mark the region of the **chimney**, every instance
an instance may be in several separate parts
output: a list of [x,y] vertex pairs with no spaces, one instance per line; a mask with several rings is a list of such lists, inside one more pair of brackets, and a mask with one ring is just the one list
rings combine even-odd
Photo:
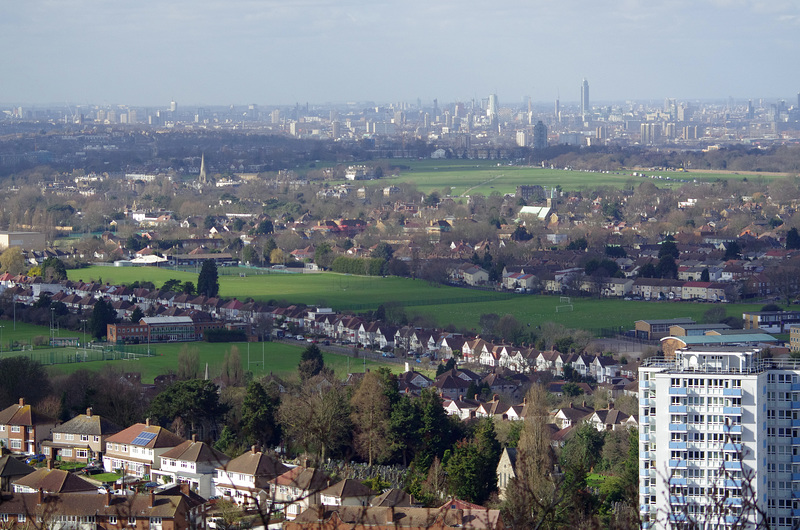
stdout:
[[48,458],[46,462],[47,468],[49,470],[53,470],[53,460],[50,458]]
[[582,405],[583,408],[586,408],[586,402],[587,401],[583,400]]
[[477,401],[478,399],[479,394],[476,393],[475,395],[474,393],[473,400]]
[[25,404],[25,398],[23,397],[19,399],[19,404],[20,406],[24,406]]
[[42,488],[39,488],[38,491],[37,500],[37,504],[41,505],[43,503],[44,497],[44,493]]
[[194,434],[192,434],[191,439],[192,443],[196,443],[197,441],[197,437],[196,433]]
[[91,407],[88,407],[86,410],[86,416],[91,417],[93,412]]
[[180,489],[181,493],[187,496],[189,496],[191,491],[190,490],[190,485],[187,483],[181,483],[180,485]]
[[497,394],[493,394],[493,398],[492,400],[496,402],[497,401],[499,400],[499,395]]
[[155,506],[155,494],[153,490],[151,490],[150,493],[150,501],[149,506],[150,508],[154,508]]
[[252,454],[256,454],[257,452],[258,447],[256,445],[252,445],[251,448],[251,450]]
[[145,425],[149,427],[150,425],[150,419],[148,416],[145,421]]
[[109,490],[106,490],[105,497],[105,506],[107,507],[111,505],[112,496],[112,492],[109,488]]

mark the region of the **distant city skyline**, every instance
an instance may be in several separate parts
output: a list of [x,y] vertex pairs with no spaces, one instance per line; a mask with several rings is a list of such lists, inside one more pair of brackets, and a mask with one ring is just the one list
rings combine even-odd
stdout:
[[495,93],[504,107],[524,104],[529,96],[535,102],[579,103],[582,78],[591,84],[591,104],[607,101],[654,101],[668,97],[683,100],[784,99],[794,105],[800,86],[800,75],[791,58],[800,55],[800,4],[789,0],[626,0],[610,5],[573,0],[521,3],[504,0],[490,4],[475,1],[405,2],[346,0],[253,1],[249,0],[175,0],[167,3],[145,0],[129,3],[72,0],[66,3],[32,0],[6,5],[0,23],[0,41],[7,52],[0,57],[0,101],[4,104],[121,104],[167,108],[174,99],[180,106],[253,103],[276,105],[361,101],[382,103],[438,100],[442,102],[481,100]]

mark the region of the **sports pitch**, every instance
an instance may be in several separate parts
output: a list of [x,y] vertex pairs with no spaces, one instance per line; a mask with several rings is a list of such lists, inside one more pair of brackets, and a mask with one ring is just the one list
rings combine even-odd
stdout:
[[[557,296],[510,294],[473,290],[444,286],[432,286],[425,281],[394,277],[368,277],[325,273],[315,274],[283,274],[220,277],[221,296],[238,298],[244,300],[250,297],[262,301],[282,299],[292,303],[319,304],[338,310],[362,311],[377,308],[380,303],[393,302],[401,303],[409,315],[420,314],[428,316],[441,327],[452,323],[458,328],[477,329],[480,315],[485,313],[512,314],[522,323],[534,327],[547,322],[556,322],[571,328],[589,329],[608,328],[632,329],[635,320],[680,317],[690,316],[700,323],[703,315],[712,305],[703,303],[626,301],[617,299],[571,298],[572,311],[557,312],[556,307],[562,305]],[[126,283],[136,280],[154,281],[158,287],[169,278],[196,282],[197,275],[148,267],[131,268],[93,267],[75,271],[68,271],[70,277],[87,279],[102,274],[103,280]],[[728,315],[741,316],[742,311],[757,310],[762,304],[723,304]]]
[[[675,188],[691,182],[708,182],[724,179],[763,178],[768,180],[786,176],[772,173],[738,173],[693,171],[689,172],[636,169],[601,171],[584,171],[507,165],[497,161],[452,159],[448,160],[392,160],[382,161],[393,165],[404,166],[399,175],[381,178],[376,185],[383,187],[389,184],[414,183],[420,191],[428,193],[449,188],[451,197],[478,194],[489,195],[495,192],[503,194],[514,193],[518,185],[539,185],[551,188],[559,185],[564,190],[593,190],[601,187],[632,188],[645,181],[654,183],[660,188]],[[661,179],[643,178],[632,173],[644,173],[649,176],[661,176]]]

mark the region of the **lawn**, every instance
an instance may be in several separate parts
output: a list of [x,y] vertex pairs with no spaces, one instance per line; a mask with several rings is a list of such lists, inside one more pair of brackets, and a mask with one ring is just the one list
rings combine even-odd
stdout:
[[[50,335],[50,327],[40,326],[19,322],[14,323],[13,319],[11,320],[0,320],[0,355],[4,352],[8,351],[11,344],[15,342],[21,345],[31,346],[35,337],[44,337],[45,342]],[[82,338],[82,333],[63,329],[60,329],[56,331],[58,337],[77,337]]]

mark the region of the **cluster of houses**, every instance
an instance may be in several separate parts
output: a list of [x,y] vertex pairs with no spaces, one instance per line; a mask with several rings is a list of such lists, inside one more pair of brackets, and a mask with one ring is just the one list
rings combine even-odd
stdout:
[[[11,440],[23,439],[22,449],[11,444],[11,452],[0,459],[0,520],[13,526],[35,521],[49,528],[70,522],[72,528],[116,528],[121,526],[146,530],[182,530],[190,528],[212,528],[217,515],[214,510],[215,498],[227,499],[247,510],[254,510],[276,521],[283,521],[284,528],[319,528],[321,510],[325,510],[324,520],[352,520],[356,507],[371,520],[379,520],[398,528],[427,528],[431,520],[440,522],[439,528],[463,528],[464,520],[475,521],[468,528],[497,528],[499,511],[455,501],[438,509],[422,508],[406,493],[396,488],[377,493],[354,479],[335,480],[323,470],[284,462],[255,446],[237,458],[231,458],[196,438],[185,440],[168,430],[147,421],[122,428],[92,413],[91,409],[64,423],[37,413],[23,400],[0,412],[0,433],[8,432]],[[103,471],[119,473],[130,484],[148,483],[149,493],[135,493],[120,486],[115,490],[104,487],[88,475],[81,475],[54,468],[55,461],[85,463],[90,468],[102,466]],[[16,457],[35,448],[43,449],[46,467],[34,468]]]

